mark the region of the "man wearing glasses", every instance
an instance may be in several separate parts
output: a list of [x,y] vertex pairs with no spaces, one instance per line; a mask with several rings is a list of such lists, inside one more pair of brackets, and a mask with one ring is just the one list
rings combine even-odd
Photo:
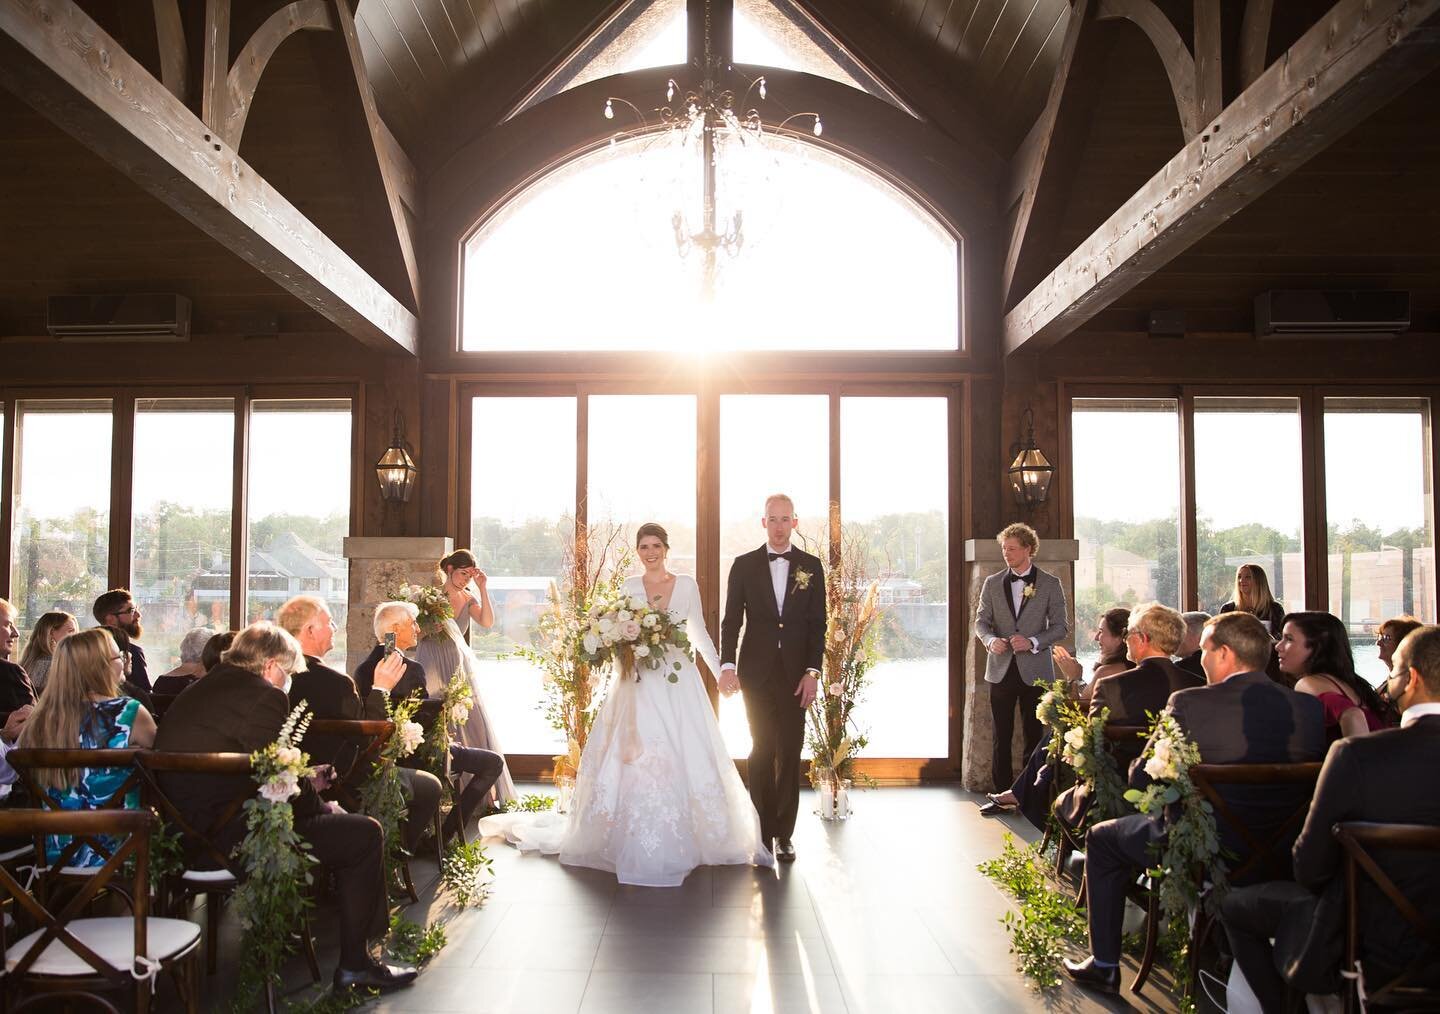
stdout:
[[143,631],[141,624],[141,613],[127,589],[117,588],[105,592],[95,600],[92,612],[98,624],[102,626],[113,626],[123,630],[130,639],[127,650],[132,658],[128,679],[148,691],[152,689],[143,648],[137,643]]

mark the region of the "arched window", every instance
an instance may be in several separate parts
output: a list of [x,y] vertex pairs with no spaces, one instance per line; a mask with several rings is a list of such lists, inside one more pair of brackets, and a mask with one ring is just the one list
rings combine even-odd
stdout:
[[718,253],[712,298],[705,294],[702,250],[679,255],[671,214],[688,206],[699,219],[700,161],[691,150],[680,151],[663,135],[649,134],[624,140],[577,158],[533,184],[483,222],[464,244],[461,347],[465,351],[606,351],[953,350],[960,347],[960,240],[918,202],[880,175],[818,144],[768,133],[763,151],[721,162],[717,205],[722,223],[742,212],[744,240],[736,254]]

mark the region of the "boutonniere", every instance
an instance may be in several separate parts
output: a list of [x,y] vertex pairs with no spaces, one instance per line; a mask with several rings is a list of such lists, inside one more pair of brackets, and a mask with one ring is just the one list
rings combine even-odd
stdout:
[[809,588],[812,573],[809,570],[799,569],[794,576],[794,588],[797,590],[804,590]]
[[1033,597],[1035,593],[1035,585],[1027,584],[1023,590],[1022,595],[1023,599],[1029,599]]

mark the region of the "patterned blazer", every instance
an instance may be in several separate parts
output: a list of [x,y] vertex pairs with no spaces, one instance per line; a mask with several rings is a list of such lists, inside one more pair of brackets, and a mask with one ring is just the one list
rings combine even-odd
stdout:
[[1018,613],[1014,610],[1007,580],[1008,568],[986,578],[981,589],[975,624],[976,633],[987,649],[996,638],[1008,639],[1017,633],[1038,641],[1038,650],[992,654],[987,651],[985,681],[994,684],[1001,682],[1012,660],[1017,661],[1020,675],[1025,684],[1032,685],[1039,679],[1053,679],[1053,668],[1050,648],[1065,637],[1069,630],[1065,595],[1059,579],[1033,565],[1033,594],[1023,598]]

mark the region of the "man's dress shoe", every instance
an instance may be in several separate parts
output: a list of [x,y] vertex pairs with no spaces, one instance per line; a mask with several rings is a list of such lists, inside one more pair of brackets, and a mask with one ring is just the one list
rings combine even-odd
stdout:
[[1082,986],[1102,992],[1115,993],[1119,992],[1120,976],[1120,967],[1103,968],[1095,966],[1093,955],[1080,962],[1075,962],[1068,959],[1063,960],[1063,967],[1073,981]]
[[776,839],[775,848],[775,858],[780,862],[794,862],[796,858],[796,852],[793,844],[790,839]]
[[337,992],[344,992],[350,989],[365,990],[369,989],[388,990],[410,985],[416,979],[418,972],[414,967],[387,965],[372,961],[367,967],[359,970],[350,970],[337,967],[333,978],[334,987]]

